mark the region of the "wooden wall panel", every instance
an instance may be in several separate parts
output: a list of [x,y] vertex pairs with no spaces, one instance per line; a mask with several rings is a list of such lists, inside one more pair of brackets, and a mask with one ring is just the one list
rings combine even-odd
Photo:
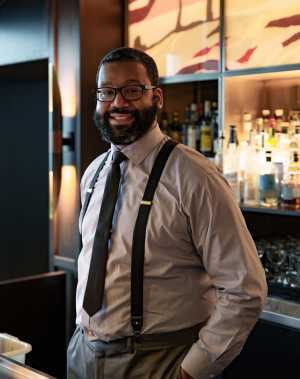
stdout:
[[80,147],[81,151],[81,175],[92,160],[102,152],[107,149],[107,145],[102,142],[99,134],[94,125],[92,120],[95,107],[95,95],[96,75],[98,64],[102,57],[110,50],[124,44],[124,26],[123,22],[124,18],[123,5],[123,0],[82,0],[80,3],[80,19],[81,53],[80,70],[81,80],[81,143]]

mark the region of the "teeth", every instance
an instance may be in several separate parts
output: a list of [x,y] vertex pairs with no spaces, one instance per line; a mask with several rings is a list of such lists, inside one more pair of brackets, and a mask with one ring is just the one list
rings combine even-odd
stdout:
[[131,115],[129,114],[111,114],[111,117],[117,120],[122,120],[126,119],[131,118]]

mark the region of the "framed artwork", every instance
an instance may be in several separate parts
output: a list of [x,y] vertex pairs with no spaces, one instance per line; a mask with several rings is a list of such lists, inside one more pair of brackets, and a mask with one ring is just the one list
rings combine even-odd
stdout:
[[246,68],[251,68],[273,66],[300,63],[300,4],[299,0],[286,0],[282,1],[268,0],[252,0],[248,2],[237,0],[225,0],[225,41],[226,69],[231,70]]
[[141,49],[146,52],[154,58],[158,66],[160,77],[184,74],[193,74],[203,72],[218,72],[220,64],[220,9],[219,0],[128,0],[128,21],[127,25],[128,41],[128,46]]

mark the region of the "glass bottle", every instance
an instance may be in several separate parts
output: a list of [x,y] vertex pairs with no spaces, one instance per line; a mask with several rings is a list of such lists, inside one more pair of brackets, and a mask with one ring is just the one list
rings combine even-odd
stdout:
[[260,170],[259,181],[259,185],[260,205],[267,207],[278,207],[278,192],[276,180],[276,169],[272,161],[272,151],[266,151],[265,156],[265,160],[262,164]]
[[298,151],[291,151],[291,157],[287,172],[286,173],[284,179],[282,183],[281,194],[281,203],[284,208],[300,209],[300,160]]
[[198,118],[197,105],[194,103],[193,102],[190,106],[190,122],[187,129],[187,145],[190,147],[194,149],[197,149],[197,122]]
[[212,123],[211,106],[211,102],[209,101],[205,101],[204,104],[204,116],[201,127],[200,132],[199,150],[206,156],[208,157],[212,157],[213,155],[213,127]]
[[170,134],[171,138],[178,142],[181,142],[181,126],[180,121],[179,114],[176,110],[172,115],[172,119],[169,130],[170,130]]
[[188,145],[188,130],[190,122],[190,107],[188,106],[185,107],[184,116],[184,121],[182,125],[181,142],[186,145]]
[[224,168],[223,173],[231,188],[238,203],[240,200],[240,196],[239,173],[239,155],[237,141],[236,128],[234,125],[230,125],[229,141],[224,159]]
[[224,169],[224,144],[225,138],[223,134],[223,132],[219,138],[219,140],[217,146],[217,150],[215,151],[215,155],[214,160],[215,164],[221,173],[223,173]]
[[243,135],[244,135],[246,139],[250,132],[250,130],[253,130],[252,119],[252,117],[250,113],[246,112],[243,115],[242,123]]
[[254,140],[253,142],[254,136],[250,129],[248,143],[245,150],[244,160],[243,177],[243,184],[241,187],[241,198],[243,199],[243,203],[248,206],[259,206],[259,154],[255,147]]
[[169,118],[168,114],[166,110],[162,111],[159,124],[161,129],[164,133],[169,135]]

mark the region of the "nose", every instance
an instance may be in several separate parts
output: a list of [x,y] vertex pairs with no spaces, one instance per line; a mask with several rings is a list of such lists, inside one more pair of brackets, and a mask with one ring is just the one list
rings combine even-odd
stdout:
[[120,91],[117,91],[114,101],[111,104],[112,106],[120,108],[124,107],[129,105],[128,101],[123,97]]

